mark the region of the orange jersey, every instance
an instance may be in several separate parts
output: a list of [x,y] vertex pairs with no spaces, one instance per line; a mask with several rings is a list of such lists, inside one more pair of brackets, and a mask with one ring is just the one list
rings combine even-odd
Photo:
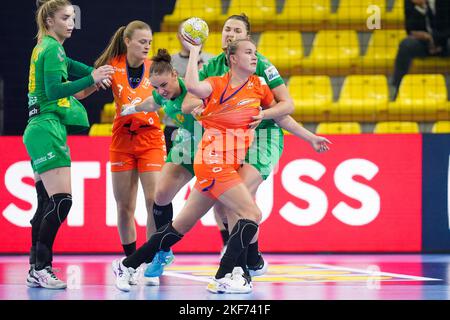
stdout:
[[114,67],[115,71],[112,77],[112,87],[116,109],[116,113],[113,128],[113,133],[118,130],[126,124],[130,124],[132,132],[133,131],[141,126],[153,126],[160,129],[160,122],[158,114],[155,112],[140,112],[132,115],[120,116],[122,106],[126,104],[137,104],[143,101],[152,95],[153,88],[150,83],[149,74],[151,64],[151,60],[146,59],[144,63],[144,71],[139,85],[134,89],[130,84],[128,78],[126,55],[115,57],[109,64]]
[[112,89],[114,97],[116,109],[116,114],[114,119],[112,141],[110,150],[114,152],[135,153],[140,154],[144,151],[150,149],[165,149],[165,143],[164,136],[161,130],[159,115],[155,112],[141,112],[130,115],[122,116],[120,114],[122,106],[126,104],[137,104],[152,96],[153,87],[151,85],[149,77],[150,73],[151,60],[147,59],[144,62],[143,74],[137,87],[133,88],[129,82],[127,69],[126,54],[113,59],[110,63],[114,68],[115,72],[112,77]]
[[259,108],[269,106],[274,99],[273,95],[264,80],[254,75],[250,76],[247,82],[235,88],[229,88],[230,73],[220,77],[213,77],[206,79],[212,86],[213,92],[205,101],[206,106],[199,119],[205,129],[204,134],[194,161],[194,169],[197,180],[195,187],[206,195],[217,198],[229,189],[242,182],[237,171],[244,159],[253,139],[253,130],[249,128],[249,124],[255,120],[251,117],[259,114]]
[[259,114],[259,108],[269,106],[272,102],[274,98],[272,92],[263,79],[255,75],[251,75],[246,83],[235,88],[229,87],[230,73],[220,77],[211,77],[206,79],[211,85],[213,89],[212,94],[205,101],[206,106],[199,120],[205,129],[200,149],[210,148],[213,143],[215,151],[235,151],[235,153],[245,154],[252,142],[254,130],[249,130],[249,124],[254,121],[252,117]]

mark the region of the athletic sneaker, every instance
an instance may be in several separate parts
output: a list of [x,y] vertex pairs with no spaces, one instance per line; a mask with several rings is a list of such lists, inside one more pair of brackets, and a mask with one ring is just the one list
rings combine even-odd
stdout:
[[252,285],[251,276],[245,274],[242,268],[243,267],[235,267],[232,272],[232,278],[239,283],[241,283],[251,291],[253,287]]
[[121,259],[117,259],[112,262],[112,268],[114,273],[116,277],[116,281],[115,285],[119,290],[127,292],[131,290],[130,281],[131,277],[136,273],[136,270],[130,267],[128,268],[123,265],[123,261],[125,257]]
[[129,284],[132,286],[138,285],[138,280],[140,276],[142,271],[142,267],[140,265],[140,267],[136,269],[136,272],[130,275]]
[[247,266],[249,270],[250,276],[252,276],[252,277],[264,275],[267,271],[269,266],[269,263],[263,259],[262,255],[260,253],[259,256],[259,260],[256,265],[252,266],[248,265]]
[[49,289],[65,289],[67,286],[67,284],[61,280],[55,275],[53,270],[51,266],[47,266],[47,267],[39,271],[35,269],[31,270],[31,276],[37,280],[37,284],[41,287]]
[[233,270],[233,273],[226,274],[224,278],[217,279],[213,278],[207,287],[207,290],[213,293],[218,294],[242,294],[251,293],[252,289],[251,283],[250,283],[240,274],[243,273],[242,268],[238,267],[240,271]]
[[143,279],[145,285],[148,286],[158,286],[160,285],[160,281],[159,277],[148,277],[144,276]]
[[172,250],[170,250],[167,252],[161,250],[154,256],[153,261],[149,264],[148,264],[144,274],[144,277],[158,277],[162,275],[164,270],[164,267],[170,265],[174,260],[174,256]]
[[36,288],[40,287],[39,281],[38,278],[35,277],[33,273],[35,267],[34,263],[33,265],[30,265],[30,269],[29,270],[26,281],[26,285],[30,288]]

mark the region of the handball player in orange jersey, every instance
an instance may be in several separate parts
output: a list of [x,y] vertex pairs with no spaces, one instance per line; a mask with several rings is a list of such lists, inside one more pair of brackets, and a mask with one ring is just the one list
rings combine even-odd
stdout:
[[[160,126],[159,115],[155,112],[142,112],[121,116],[121,110],[123,105],[135,105],[152,96],[153,88],[149,79],[150,75],[151,60],[147,58],[152,40],[152,33],[149,25],[141,21],[132,21],[126,26],[120,27],[115,33],[107,47],[94,65],[98,66],[108,64],[112,65],[115,70],[112,79],[112,87],[116,110],[113,126],[112,141],[110,148],[110,156],[113,191],[117,206],[119,235],[124,251],[127,256],[133,253],[136,249],[136,229],[134,217],[139,179],[142,185],[146,201],[147,217],[147,226],[146,235],[148,240],[156,229],[153,214],[154,193],[156,182],[166,158],[166,149],[164,136]],[[130,284],[136,284],[136,279],[132,278]],[[155,277],[155,286],[159,281]]]
[[[255,203],[251,194],[236,171],[244,160],[247,151],[252,142],[254,129],[262,120],[276,118],[291,113],[291,107],[276,103],[269,88],[263,79],[254,75],[257,61],[255,44],[246,38],[229,44],[228,53],[231,71],[223,76],[211,77],[204,81],[199,81],[197,62],[200,47],[192,45],[186,76],[186,84],[188,90],[205,101],[205,107],[199,118],[205,130],[194,164],[194,170],[198,180],[185,205],[174,221],[162,227],[148,241],[131,256],[114,261],[112,266],[116,277],[116,286],[121,290],[130,291],[129,280],[141,264],[150,261],[159,250],[169,248],[176,244],[215,203],[219,201],[236,213],[240,218],[231,232],[227,248],[221,260],[219,268],[215,276],[208,285],[208,290],[214,293],[249,293],[252,289],[249,275],[245,271],[246,261],[239,261],[241,255],[258,230],[258,223],[261,218],[261,213]],[[262,112],[261,107],[266,108]]]

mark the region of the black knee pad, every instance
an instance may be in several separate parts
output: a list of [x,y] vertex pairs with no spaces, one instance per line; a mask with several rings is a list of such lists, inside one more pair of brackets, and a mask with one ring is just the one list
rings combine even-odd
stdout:
[[34,228],[34,226],[39,227],[46,209],[48,204],[49,198],[46,190],[44,186],[42,181],[37,181],[35,184],[36,191],[37,195],[37,208],[35,213],[33,217],[30,221],[30,223]]
[[155,203],[153,205],[153,215],[155,223],[156,229],[158,229],[172,221],[173,217],[173,210],[172,203],[168,203],[170,204],[164,206],[160,206]]
[[63,193],[53,195],[49,200],[49,203],[45,212],[44,219],[51,224],[59,227],[63,223],[67,217],[71,208],[72,204],[72,198],[71,194]]

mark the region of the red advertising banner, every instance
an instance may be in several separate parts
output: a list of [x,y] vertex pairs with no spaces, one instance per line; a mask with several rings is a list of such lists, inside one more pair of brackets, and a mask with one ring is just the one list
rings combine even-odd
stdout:
[[[422,137],[418,135],[355,135],[351,136],[329,136],[333,143],[329,152],[325,154],[315,153],[309,145],[293,136],[285,136],[285,148],[278,167],[259,189],[256,200],[263,213],[263,220],[260,230],[260,248],[266,252],[419,252],[421,248],[421,233]],[[72,190],[74,201],[69,217],[59,232],[55,245],[55,253],[101,253],[122,252],[116,225],[117,218],[109,170],[108,156],[109,138],[74,136],[68,139],[73,162],[72,169]],[[29,222],[33,215],[37,204],[32,170],[21,137],[0,137],[0,148],[2,157],[0,163],[0,228],[1,232],[0,253],[27,253],[30,246],[31,230]],[[210,211],[174,249],[177,252],[218,252],[221,248],[220,234]],[[141,189],[137,201],[136,220],[138,231],[138,246],[145,241],[146,210]],[[182,189],[173,201],[175,214],[180,211],[192,185],[193,181]]]

